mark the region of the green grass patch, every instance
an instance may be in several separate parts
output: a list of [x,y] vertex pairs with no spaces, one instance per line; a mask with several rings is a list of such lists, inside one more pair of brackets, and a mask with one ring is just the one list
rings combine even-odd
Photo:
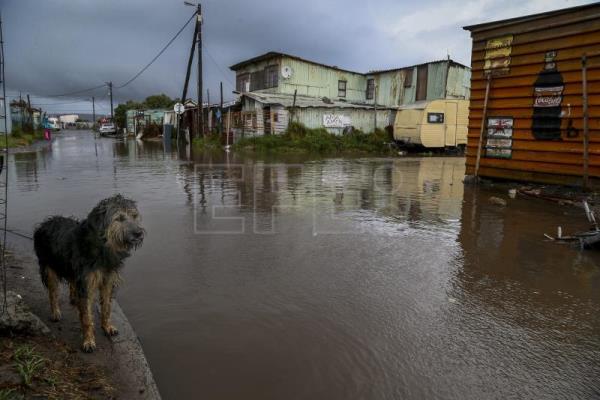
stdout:
[[235,143],[234,150],[250,150],[258,152],[299,152],[325,154],[337,154],[346,152],[386,154],[391,152],[392,135],[388,131],[380,130],[369,133],[356,130],[344,135],[333,135],[323,128],[311,129],[297,123],[292,123],[283,135],[268,135],[256,137],[244,138]]
[[213,149],[220,148],[222,145],[218,134],[211,134],[198,138],[192,139],[192,143],[194,147],[198,148],[207,149]]
[[[23,130],[19,127],[13,127],[11,135],[9,134],[7,140],[9,148],[28,146],[39,140],[44,140],[44,135],[43,130]],[[4,137],[0,137],[0,146],[4,148]]]

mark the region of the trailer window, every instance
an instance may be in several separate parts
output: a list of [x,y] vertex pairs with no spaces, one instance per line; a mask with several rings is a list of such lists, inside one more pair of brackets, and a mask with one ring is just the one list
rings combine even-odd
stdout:
[[444,123],[444,113],[428,113],[427,115],[427,119],[428,123]]

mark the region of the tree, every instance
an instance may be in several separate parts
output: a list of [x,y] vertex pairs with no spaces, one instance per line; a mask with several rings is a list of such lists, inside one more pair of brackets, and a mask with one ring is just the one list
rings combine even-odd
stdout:
[[122,103],[117,106],[114,111],[116,124],[120,127],[125,127],[126,123],[126,114],[128,110],[164,109],[170,109],[171,111],[178,99],[172,99],[168,96],[164,94],[150,95],[141,103],[129,99],[126,103]]
[[144,108],[143,104],[129,99],[126,103],[122,103],[117,106],[114,111],[115,121],[118,127],[126,127],[126,114],[128,110],[140,110]]
[[168,108],[168,109],[172,108],[175,103],[175,101],[168,96],[164,94],[155,95],[149,96],[145,99],[144,104],[146,108],[151,109],[164,109]]

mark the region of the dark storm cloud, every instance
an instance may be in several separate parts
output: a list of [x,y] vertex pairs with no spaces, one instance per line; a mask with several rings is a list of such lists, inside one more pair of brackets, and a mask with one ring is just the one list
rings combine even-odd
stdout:
[[[461,29],[462,25],[581,4],[590,1],[538,0],[523,2],[518,0],[414,1],[382,0],[374,2],[340,0],[326,1],[208,0],[203,2],[205,51],[204,58],[206,87],[211,91],[211,101],[217,98],[219,81],[223,81],[226,97],[231,97],[235,76],[227,67],[239,61],[271,50],[287,52],[325,63],[359,71],[401,66],[446,57],[448,53],[458,62],[469,63],[470,44],[469,35]],[[74,91],[112,81],[117,85],[126,81],[155,56],[194,11],[178,0],[0,0],[5,32],[7,84],[12,95],[19,91],[38,96]],[[180,97],[193,28],[191,23],[173,45],[141,77],[125,88],[115,91],[115,100],[141,99],[151,94],[163,92],[173,97]],[[70,98],[48,99],[34,97],[38,104],[62,103],[48,109],[67,111],[89,110],[90,103],[70,103]],[[99,99],[100,107],[106,109],[106,88],[78,96],[85,97],[94,96]],[[190,94],[196,95],[194,70]]]

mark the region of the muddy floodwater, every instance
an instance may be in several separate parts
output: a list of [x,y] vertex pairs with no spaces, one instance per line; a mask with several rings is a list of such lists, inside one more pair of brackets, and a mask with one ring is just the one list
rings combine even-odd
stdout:
[[[84,216],[101,198],[120,192],[138,201],[148,235],[143,246],[126,263],[118,299],[141,340],[164,399],[369,399],[600,398],[600,254],[546,241],[542,233],[554,234],[558,225],[567,233],[587,228],[583,211],[547,202],[518,198],[502,208],[487,201],[491,195],[507,198],[505,190],[463,187],[464,158],[340,158],[304,159],[298,156],[265,157],[196,153],[174,147],[165,149],[161,143],[98,139],[88,132],[62,132],[48,151],[10,156],[9,227],[30,235],[34,224],[51,214]],[[10,235],[12,245],[31,249],[29,241]]]

